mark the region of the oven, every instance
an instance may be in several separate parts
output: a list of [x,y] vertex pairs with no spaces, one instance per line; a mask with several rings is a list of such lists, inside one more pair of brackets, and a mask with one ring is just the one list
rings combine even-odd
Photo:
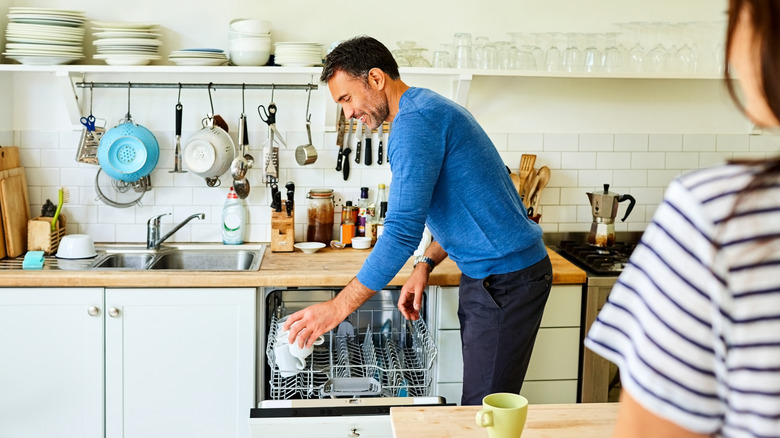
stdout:
[[389,410],[391,406],[445,404],[445,399],[432,395],[434,362],[437,355],[437,349],[427,325],[430,315],[427,297],[423,301],[420,321],[407,321],[396,307],[401,288],[389,288],[376,294],[335,328],[324,335],[323,340],[305,360],[305,364],[292,367],[276,356],[278,322],[284,317],[306,307],[333,298],[341,289],[319,288],[266,288],[263,293],[264,298],[259,310],[258,337],[258,407],[251,410],[249,423],[252,437],[282,436],[289,437],[391,437]]
[[[583,328],[581,335],[583,340],[593,322],[606,301],[612,288],[641,237],[642,232],[616,232],[615,245],[607,249],[587,244],[589,232],[569,232],[567,233],[545,233],[544,238],[546,245],[585,271],[587,276],[583,293],[582,320]],[[580,341],[580,384],[578,399],[582,402],[617,402],[620,391],[619,373],[616,366],[583,346]]]

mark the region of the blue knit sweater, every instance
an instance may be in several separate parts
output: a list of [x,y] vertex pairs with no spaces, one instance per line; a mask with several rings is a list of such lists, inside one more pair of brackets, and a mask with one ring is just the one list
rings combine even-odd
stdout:
[[542,229],[529,219],[500,155],[485,132],[465,108],[427,89],[410,88],[401,97],[388,142],[388,156],[393,176],[388,195],[388,207],[384,232],[357,275],[359,282],[373,290],[380,290],[388,284],[417,248],[426,223],[435,239],[463,273],[472,278],[483,278],[490,275],[513,272],[535,264],[547,255],[541,236]]

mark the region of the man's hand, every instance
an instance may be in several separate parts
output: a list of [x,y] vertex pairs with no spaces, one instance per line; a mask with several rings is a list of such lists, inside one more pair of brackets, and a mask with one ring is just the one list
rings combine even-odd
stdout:
[[431,268],[427,263],[419,263],[414,269],[411,275],[404,284],[401,289],[398,304],[398,309],[405,318],[411,320],[419,320],[419,311],[421,307],[423,293],[428,284],[428,279]]
[[319,336],[334,328],[371,297],[376,292],[362,285],[355,277],[342,291],[333,298],[327,301],[313,305],[294,313],[287,318],[282,329],[289,332],[288,339],[289,344],[297,342],[300,347],[311,347]]
[[[398,309],[406,319],[413,320],[417,320],[420,316],[419,312],[421,308],[423,294],[428,284],[429,275],[432,269],[427,263],[420,263],[414,268],[412,273],[402,287],[398,303]],[[443,249],[435,240],[428,247],[425,252],[425,256],[433,260],[436,266],[447,257],[447,253]]]

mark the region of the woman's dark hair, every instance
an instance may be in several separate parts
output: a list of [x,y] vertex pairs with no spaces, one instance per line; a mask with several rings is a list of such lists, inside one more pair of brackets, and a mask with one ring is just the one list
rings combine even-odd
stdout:
[[[725,51],[727,58],[733,44],[734,34],[738,24],[743,25],[747,23],[739,23],[741,13],[744,8],[748,8],[754,43],[759,46],[760,81],[762,90],[769,107],[776,119],[780,120],[780,85],[777,80],[780,75],[780,2],[773,0],[729,0],[729,10]],[[770,159],[760,160],[734,159],[731,163],[751,165],[764,165],[747,187],[743,194],[761,186],[764,177],[780,173],[780,156]],[[742,112],[747,112],[738,97],[727,59],[724,75],[729,93],[736,104]]]
[[342,71],[356,78],[367,78],[369,70],[377,67],[394,80],[400,79],[397,63],[386,46],[374,38],[366,36],[358,36],[342,42],[327,55],[320,78],[321,82],[327,83],[336,72]]

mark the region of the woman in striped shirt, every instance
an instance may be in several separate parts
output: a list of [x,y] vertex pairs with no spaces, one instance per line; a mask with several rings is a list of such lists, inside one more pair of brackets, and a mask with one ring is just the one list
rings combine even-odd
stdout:
[[[780,157],[759,161],[740,161],[683,175],[670,185],[663,201],[585,341],[587,347],[618,365],[623,389],[616,436],[635,437],[780,437]],[[730,0],[726,52],[730,65],[725,74],[733,98],[748,117],[759,126],[777,128],[780,124],[780,0]],[[729,75],[731,68],[737,72],[742,93],[739,101]]]

